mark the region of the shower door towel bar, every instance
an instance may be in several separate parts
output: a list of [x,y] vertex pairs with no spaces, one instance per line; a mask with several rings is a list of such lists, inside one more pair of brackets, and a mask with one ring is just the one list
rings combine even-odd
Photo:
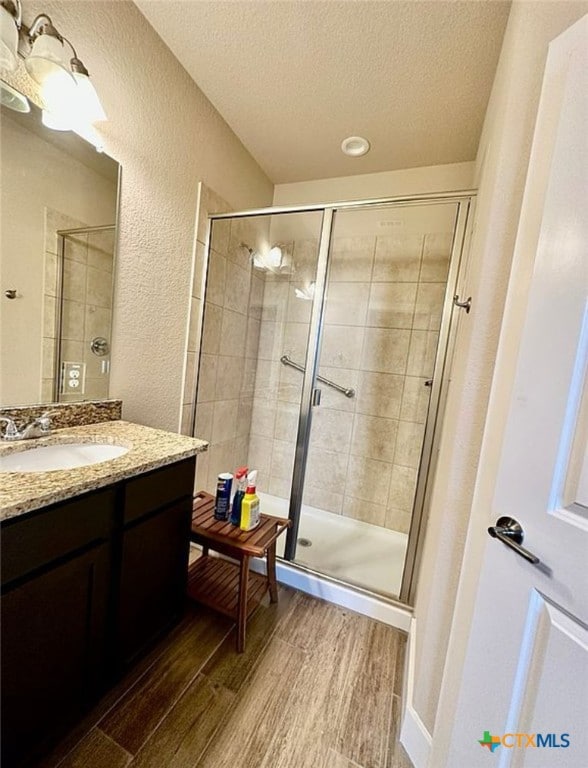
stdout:
[[[317,375],[317,381],[321,382],[342,393],[349,398],[353,398],[355,395],[355,390],[351,388],[346,388],[334,382],[319,375]],[[283,355],[280,359],[280,361],[283,365],[291,367],[305,374],[305,367],[291,360],[287,355]]]

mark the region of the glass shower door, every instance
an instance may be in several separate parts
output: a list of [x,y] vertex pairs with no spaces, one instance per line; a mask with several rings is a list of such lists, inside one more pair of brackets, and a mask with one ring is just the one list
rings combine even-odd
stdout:
[[399,596],[425,437],[443,311],[447,296],[448,273],[459,204],[452,202],[343,209],[336,212],[330,245],[329,265],[321,327],[320,352],[315,391],[295,561],[329,576],[390,596]]

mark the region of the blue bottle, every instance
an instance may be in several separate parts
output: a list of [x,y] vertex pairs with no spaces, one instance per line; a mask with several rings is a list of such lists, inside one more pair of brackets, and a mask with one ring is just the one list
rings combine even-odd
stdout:
[[241,521],[241,511],[242,501],[244,497],[246,488],[248,468],[246,467],[240,467],[235,471],[236,491],[233,500],[230,521],[234,526],[239,526]]

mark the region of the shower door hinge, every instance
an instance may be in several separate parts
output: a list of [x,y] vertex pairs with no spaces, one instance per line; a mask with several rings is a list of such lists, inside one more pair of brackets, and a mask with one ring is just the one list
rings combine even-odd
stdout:
[[311,404],[314,408],[315,407],[320,405],[321,397],[321,389],[315,388],[314,388],[312,392]]

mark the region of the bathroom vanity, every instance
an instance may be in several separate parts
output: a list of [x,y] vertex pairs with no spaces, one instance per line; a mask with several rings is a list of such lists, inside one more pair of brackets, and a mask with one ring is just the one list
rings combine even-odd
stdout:
[[2,765],[17,765],[61,736],[136,659],[181,616],[184,602],[196,453],[206,448],[205,442],[118,421],[58,431],[53,437],[31,442],[78,440],[109,441],[131,447],[123,457],[75,469],[29,473],[0,473],[2,572]]

